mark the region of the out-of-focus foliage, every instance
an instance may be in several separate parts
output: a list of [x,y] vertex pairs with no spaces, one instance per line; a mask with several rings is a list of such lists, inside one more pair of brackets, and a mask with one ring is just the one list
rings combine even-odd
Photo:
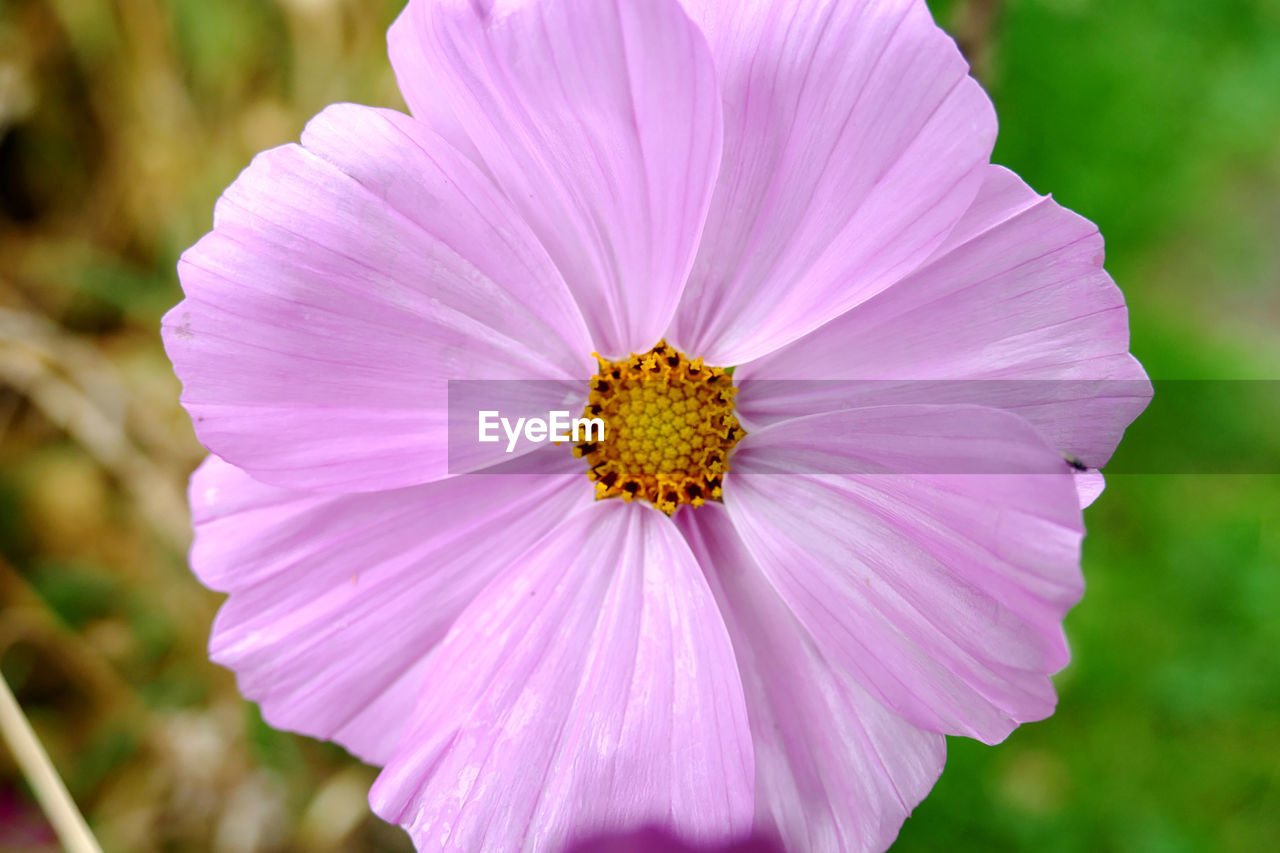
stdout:
[[[238,696],[231,674],[208,662],[204,647],[220,597],[201,588],[186,568],[185,478],[202,454],[176,401],[179,389],[158,342],[159,317],[180,295],[174,271],[177,255],[209,228],[214,199],[258,150],[296,139],[304,120],[332,101],[351,100],[402,107],[385,54],[385,34],[399,3],[362,0],[0,0],[0,609],[0,665],[97,834],[108,851],[406,850],[404,834],[369,816],[364,798],[374,773],[334,747],[273,731]],[[0,850],[56,850],[6,750],[0,749]]]
[[[999,749],[951,738],[948,767],[936,789],[907,824],[895,851],[933,851],[951,849],[1165,853],[1268,850],[1280,842],[1280,509],[1280,476],[1111,476],[1101,500],[1086,512],[1086,597],[1066,620],[1075,660],[1059,677],[1059,711],[1049,721],[1022,727]],[[980,48],[974,57],[996,104],[1002,126],[995,159],[1098,223],[1107,239],[1108,267],[1127,295],[1134,352],[1157,380],[1280,378],[1280,2],[1259,0],[1010,0],[1010,3],[933,2],[941,21]],[[1212,445],[1217,417],[1249,418],[1250,411],[1215,412],[1208,401],[1201,417],[1177,420],[1156,404],[1132,433],[1186,434],[1189,445]],[[1280,424],[1259,425],[1273,455],[1280,446]]]
[[[339,100],[402,107],[385,55],[384,35],[400,0],[0,0],[0,666],[108,851],[405,850],[404,835],[368,817],[363,798],[373,774],[337,748],[270,730],[237,695],[231,675],[206,661],[205,642],[220,597],[201,588],[186,569],[185,477],[200,457],[157,337],[159,316],[180,296],[173,266],[179,253],[208,229],[214,199],[258,150],[295,139],[307,117]],[[955,739],[943,780],[905,828],[896,850],[1179,851],[1259,851],[1280,837],[1280,479],[1274,476],[1115,476],[1087,517],[1087,596],[1067,621],[1076,659],[1060,677],[1060,712],[1049,721],[1024,727],[997,749]],[[996,159],[1100,224],[1108,238],[1109,266],[1130,300],[1135,351],[1156,378],[1278,378],[1280,363],[1280,3],[1268,0],[937,0],[933,9],[964,45],[995,99],[1003,127]],[[0,751],[0,850],[56,850],[8,754]],[[1185,431],[1183,421],[1147,428]]]

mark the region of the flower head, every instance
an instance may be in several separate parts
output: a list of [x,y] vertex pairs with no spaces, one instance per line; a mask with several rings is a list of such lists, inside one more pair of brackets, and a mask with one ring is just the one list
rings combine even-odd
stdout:
[[[218,201],[213,230],[181,258],[184,299],[165,319],[165,339],[199,437],[213,453],[192,479],[193,568],[205,584],[227,593],[210,646],[273,725],[336,741],[383,770],[370,796],[377,813],[406,827],[420,849],[558,849],[591,836],[658,825],[692,842],[727,842],[758,830],[800,850],[883,850],[941,771],[947,733],[999,742],[1018,724],[1053,712],[1052,674],[1069,659],[1060,620],[1080,596],[1081,498],[1150,392],[1129,351],[1125,303],[1104,270],[1098,230],[988,161],[996,129],[991,106],[953,45],[917,0],[412,0],[389,34],[390,57],[412,114],[337,104],[310,121],[299,143],[262,152]],[[454,380],[567,380],[607,434],[525,454],[551,463],[514,469],[500,442],[450,455],[449,388]],[[1079,492],[1068,456],[1092,469]],[[1104,392],[1097,382],[1120,380],[1133,393]]]
[[587,460],[589,479],[596,484],[596,498],[620,497],[626,502],[640,497],[669,516],[685,503],[696,508],[711,500],[721,500],[729,453],[745,433],[733,412],[733,399],[737,391],[724,368],[706,367],[700,359],[692,360],[660,341],[651,351],[614,362],[601,359],[599,371],[589,382],[590,394],[583,417],[600,418],[602,435],[578,444],[573,451]]

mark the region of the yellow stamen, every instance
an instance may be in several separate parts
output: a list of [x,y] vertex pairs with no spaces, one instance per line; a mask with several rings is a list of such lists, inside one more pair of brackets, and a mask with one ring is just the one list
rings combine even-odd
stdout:
[[709,500],[720,500],[730,449],[746,434],[733,413],[733,399],[737,391],[724,368],[704,366],[701,358],[692,361],[663,341],[648,352],[613,362],[596,355],[600,371],[590,379],[590,393],[583,417],[604,420],[604,440],[576,444],[573,453],[588,462],[587,476],[595,483],[596,499],[620,497],[625,501],[644,499],[669,516],[683,503],[697,507]]

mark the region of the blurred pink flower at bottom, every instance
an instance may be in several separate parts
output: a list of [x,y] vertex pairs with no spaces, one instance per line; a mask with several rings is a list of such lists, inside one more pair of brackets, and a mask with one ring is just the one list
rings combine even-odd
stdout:
[[57,839],[52,829],[36,804],[21,797],[15,792],[6,788],[0,788],[0,850],[28,851],[35,853],[42,851],[53,851],[58,849]]
[[563,853],[784,853],[782,846],[774,839],[762,835],[724,844],[698,845],[685,842],[661,827],[649,827],[632,832],[612,834],[582,841],[568,847]]

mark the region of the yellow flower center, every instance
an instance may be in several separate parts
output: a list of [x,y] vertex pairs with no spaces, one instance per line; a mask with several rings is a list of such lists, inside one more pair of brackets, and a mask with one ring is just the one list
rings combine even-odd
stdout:
[[639,497],[670,516],[682,503],[698,507],[708,500],[720,500],[730,449],[746,434],[733,413],[733,399],[737,391],[726,369],[704,366],[701,359],[692,360],[661,341],[651,351],[614,362],[598,357],[599,371],[590,381],[590,393],[583,417],[604,420],[603,440],[578,443],[572,452],[588,461],[587,477],[595,483],[596,499],[619,497],[628,502]]

